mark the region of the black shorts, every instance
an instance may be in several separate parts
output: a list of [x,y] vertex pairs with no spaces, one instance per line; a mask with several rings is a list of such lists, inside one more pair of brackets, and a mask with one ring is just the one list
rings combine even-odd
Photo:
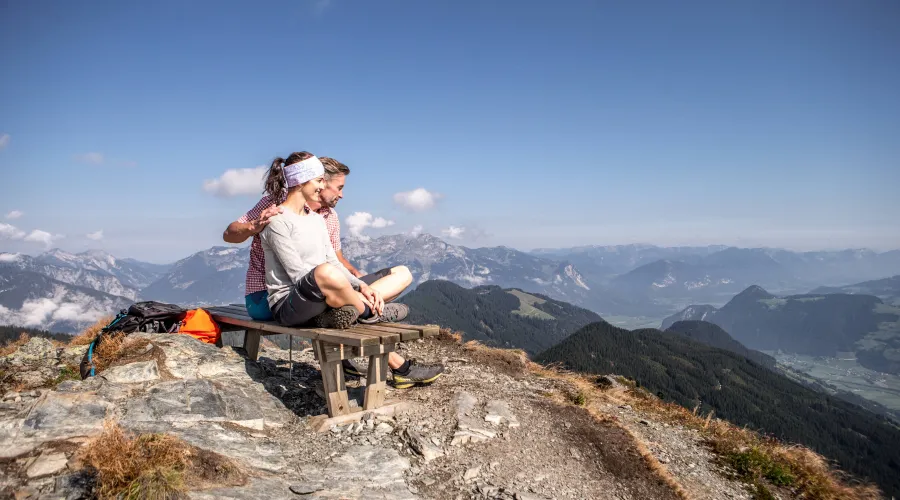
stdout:
[[392,274],[391,268],[386,268],[380,270],[373,273],[368,274],[361,277],[359,279],[369,285],[380,279]]
[[316,282],[313,269],[301,278],[291,289],[290,293],[275,305],[272,310],[273,318],[279,323],[286,326],[302,325],[327,309],[325,297]]

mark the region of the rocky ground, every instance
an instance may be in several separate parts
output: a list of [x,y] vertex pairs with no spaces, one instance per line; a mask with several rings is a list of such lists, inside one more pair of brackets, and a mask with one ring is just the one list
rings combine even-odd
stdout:
[[[124,363],[88,380],[59,380],[59,370],[80,360],[84,348],[60,348],[43,339],[35,339],[0,361],[2,372],[20,380],[0,401],[0,495],[21,498],[78,498],[90,496],[91,478],[78,459],[78,448],[103,430],[104,422],[112,418],[129,431],[170,433],[199,448],[212,451],[234,460],[247,478],[242,486],[214,487],[189,492],[193,498],[277,499],[284,498],[452,498],[517,499],[559,498],[659,499],[678,498],[672,477],[691,498],[749,498],[739,484],[726,480],[697,436],[688,429],[653,421],[616,400],[614,390],[604,408],[607,418],[595,418],[587,409],[565,401],[570,390],[563,381],[530,373],[518,355],[468,349],[451,340],[430,339],[402,346],[402,355],[447,364],[447,374],[430,387],[388,391],[387,399],[409,402],[410,411],[390,417],[365,414],[360,422],[316,432],[309,418],[325,412],[318,366],[309,350],[293,350],[292,378],[288,378],[288,352],[264,342],[259,363],[246,360],[240,348],[218,348],[181,335],[155,335]],[[351,397],[361,396],[362,381],[349,381]],[[664,465],[642,456],[643,446]]]

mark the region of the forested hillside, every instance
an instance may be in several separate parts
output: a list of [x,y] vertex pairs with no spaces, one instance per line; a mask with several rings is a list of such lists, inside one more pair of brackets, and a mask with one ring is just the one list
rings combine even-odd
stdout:
[[786,441],[802,443],[837,461],[841,467],[861,477],[869,477],[890,494],[900,493],[900,430],[888,420],[837,398],[818,393],[790,380],[786,377],[740,355],[691,340],[683,336],[652,329],[628,331],[601,321],[587,326],[557,345],[540,354],[536,359],[543,363],[559,363],[568,369],[595,374],[617,374],[632,378],[662,398],[692,409],[699,405],[702,412],[715,411],[717,416],[739,425],[757,429]]
[[597,314],[582,308],[535,294],[528,294],[516,289],[506,290],[496,286],[485,286],[467,289],[447,281],[435,280],[423,283],[402,298],[402,302],[410,306],[409,323],[435,324],[461,331],[468,340],[478,340],[490,345],[521,348],[530,353],[537,353],[554,345],[587,324],[601,320]]
[[776,363],[775,358],[761,352],[749,349],[739,342],[733,339],[727,332],[717,325],[703,321],[678,321],[668,328],[665,332],[681,335],[695,341],[714,347],[729,351],[750,359],[771,369],[775,369]]

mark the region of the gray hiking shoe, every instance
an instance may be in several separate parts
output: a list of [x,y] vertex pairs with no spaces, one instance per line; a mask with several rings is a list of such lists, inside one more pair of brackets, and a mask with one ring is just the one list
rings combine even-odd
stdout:
[[444,366],[439,364],[431,365],[421,365],[411,363],[409,371],[406,375],[402,375],[396,372],[392,373],[393,382],[395,389],[404,389],[409,388],[415,385],[427,385],[432,383],[440,377],[444,370]]
[[403,321],[409,315],[409,308],[406,304],[390,303],[384,305],[383,314],[379,315],[375,314],[368,319],[359,318],[357,322],[363,324],[389,323]]
[[313,318],[313,324],[317,327],[322,328],[343,329],[347,329],[353,326],[359,315],[357,309],[351,305],[347,305],[339,308],[331,308]]

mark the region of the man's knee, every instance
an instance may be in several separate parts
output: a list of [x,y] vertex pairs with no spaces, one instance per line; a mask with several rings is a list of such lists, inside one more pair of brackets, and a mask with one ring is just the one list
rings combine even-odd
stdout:
[[413,282],[413,277],[411,272],[407,266],[402,265],[391,268],[391,275],[396,275],[402,277],[404,285],[404,288],[409,286]]

